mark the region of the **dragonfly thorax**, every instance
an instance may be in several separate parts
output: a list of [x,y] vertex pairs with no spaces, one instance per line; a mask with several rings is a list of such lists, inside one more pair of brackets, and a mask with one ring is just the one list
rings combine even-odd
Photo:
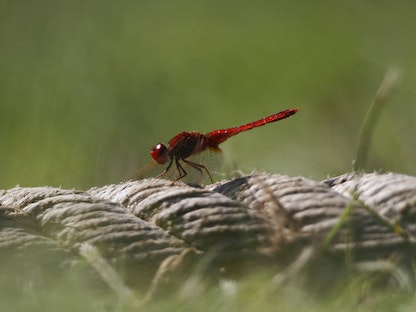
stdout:
[[170,140],[168,149],[170,156],[176,159],[185,159],[202,151],[207,147],[208,141],[207,137],[203,134],[195,132],[182,132]]

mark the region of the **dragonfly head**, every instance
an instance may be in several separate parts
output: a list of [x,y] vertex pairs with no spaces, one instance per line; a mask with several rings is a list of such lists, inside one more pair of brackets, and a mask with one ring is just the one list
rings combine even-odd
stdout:
[[160,143],[155,146],[152,149],[150,153],[152,157],[156,162],[160,164],[164,164],[168,162],[169,158],[169,154],[168,149],[164,144]]

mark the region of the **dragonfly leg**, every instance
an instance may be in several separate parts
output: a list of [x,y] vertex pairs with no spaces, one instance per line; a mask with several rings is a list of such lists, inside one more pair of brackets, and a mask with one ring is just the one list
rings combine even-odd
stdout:
[[180,163],[179,160],[180,159],[175,159],[175,163],[178,171],[178,178],[173,181],[175,182],[182,179],[183,178],[187,175],[187,173]]
[[155,177],[156,179],[161,177],[162,176],[166,174],[172,165],[173,163],[173,159],[171,158],[169,163],[167,167],[158,175]]
[[203,169],[207,173],[210,179],[211,183],[215,183],[213,181],[213,179],[209,171],[204,165],[200,164],[184,159],[183,160],[185,163],[199,171],[201,173],[201,177],[203,174]]

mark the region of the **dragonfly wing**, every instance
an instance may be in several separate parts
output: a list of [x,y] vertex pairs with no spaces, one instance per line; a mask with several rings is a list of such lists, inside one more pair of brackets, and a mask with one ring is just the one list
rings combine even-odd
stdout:
[[[183,180],[188,183],[201,183],[199,184],[211,183],[210,178],[206,171],[207,170],[213,176],[217,173],[221,166],[223,162],[223,158],[222,151],[218,148],[208,148],[202,152],[192,156],[186,159],[186,160],[198,165],[200,166],[194,166],[182,161],[180,162],[182,166],[187,173]],[[199,167],[199,171],[196,167]]]
[[[152,160],[152,161],[146,164],[142,167],[137,170],[134,174],[130,176],[127,180],[138,180],[148,178],[157,177],[166,169],[167,165],[164,166],[157,163],[156,161]],[[166,173],[159,177],[162,178],[173,180],[176,178],[176,174],[177,170],[175,165],[173,163],[172,165]]]

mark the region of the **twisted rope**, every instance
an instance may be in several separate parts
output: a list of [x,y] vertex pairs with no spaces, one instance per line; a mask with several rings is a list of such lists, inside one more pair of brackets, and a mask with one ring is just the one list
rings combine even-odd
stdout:
[[[207,259],[204,267],[211,275],[232,274],[236,276],[248,268],[261,264],[288,264],[306,247],[316,246],[319,253],[342,258],[346,254],[353,255],[354,261],[385,259],[397,254],[402,259],[414,260],[416,256],[416,177],[397,174],[348,174],[321,182],[314,181],[304,178],[259,173],[199,188],[160,179],[150,179],[96,187],[86,191],[70,190],[48,187],[25,188],[21,187],[0,191],[0,254],[4,257],[24,259],[34,251],[51,260],[49,265],[56,266],[83,259],[90,263],[93,271],[100,271],[94,264],[94,256],[104,260],[115,273],[130,287],[146,291],[150,289],[153,296],[166,284],[167,276],[188,272],[202,259]],[[85,253],[86,245],[98,252]]]

